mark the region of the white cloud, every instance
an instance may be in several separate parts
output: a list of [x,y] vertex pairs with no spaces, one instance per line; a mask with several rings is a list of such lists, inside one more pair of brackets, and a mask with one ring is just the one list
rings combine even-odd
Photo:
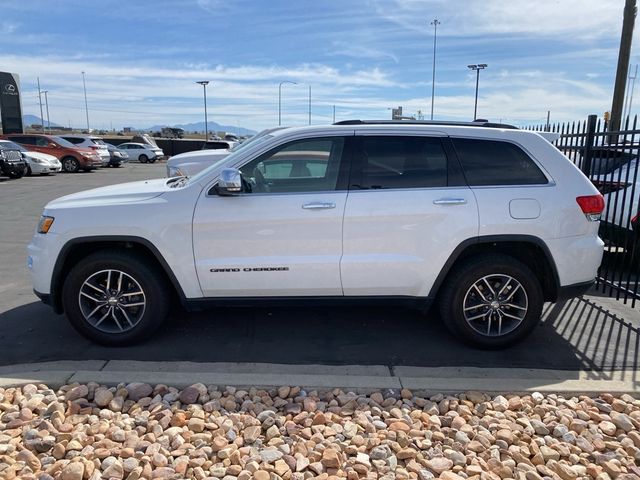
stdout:
[[453,2],[449,0],[372,0],[374,6],[378,15],[397,24],[403,28],[420,32],[431,31],[429,23],[436,16],[442,23],[438,30],[439,35],[450,36],[516,35],[524,35],[538,37],[558,36],[565,41],[577,41],[609,36],[613,33],[619,36],[624,2],[617,0],[468,0],[462,2]]
[[17,29],[18,28],[18,24],[13,23],[4,21],[5,22],[0,22],[0,35],[6,35],[14,33]]

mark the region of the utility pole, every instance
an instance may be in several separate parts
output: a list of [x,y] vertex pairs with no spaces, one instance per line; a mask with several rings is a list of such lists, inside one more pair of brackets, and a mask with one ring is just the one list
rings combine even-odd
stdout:
[[434,114],[434,106],[435,84],[435,80],[436,58],[436,51],[437,31],[437,27],[440,23],[436,17],[430,24],[434,26],[434,31],[433,54],[432,80],[431,105],[431,112],[430,119],[433,120]]
[[[610,131],[619,131],[621,126],[621,121],[625,91],[626,76],[629,69],[629,63],[636,12],[636,0],[625,0],[625,4],[623,18],[623,22],[616,75],[611,112]],[[609,143],[618,141],[612,136]]]
[[85,73],[86,72],[82,71],[83,83],[84,93],[85,107],[86,115],[87,129],[87,133],[90,133],[89,115],[88,110],[87,96],[86,91],[86,86]]
[[41,93],[44,93],[45,97],[46,112],[47,118],[47,129],[50,134],[51,132],[50,121],[48,103],[48,98],[47,96],[48,92],[49,91],[45,90]]
[[40,86],[39,77],[37,77],[38,94],[39,98],[40,114],[41,114],[40,119],[41,117],[41,126],[44,133],[44,117],[42,103],[42,94]]
[[547,118],[546,122],[545,131],[550,131],[550,110],[548,110],[547,113]]
[[334,104],[333,106],[333,123],[335,123],[336,113],[336,108]]

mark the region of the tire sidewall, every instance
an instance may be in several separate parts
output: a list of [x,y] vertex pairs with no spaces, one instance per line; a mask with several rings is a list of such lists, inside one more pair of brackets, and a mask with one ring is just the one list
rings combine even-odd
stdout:
[[[62,161],[63,170],[68,173],[74,173],[78,172],[80,168],[80,164],[78,160],[73,157],[65,157]],[[72,168],[68,168],[68,164],[72,165],[73,167]]]
[[140,163],[147,163],[148,161],[148,157],[146,156],[147,155],[141,154],[138,159]]
[[[65,313],[73,327],[84,336],[100,344],[111,346],[117,346],[128,345],[149,337],[160,326],[166,315],[168,304],[166,289],[161,274],[138,259],[134,256],[111,254],[94,254],[74,267],[69,273],[63,287],[62,298]],[[79,291],[85,280],[98,271],[106,269],[120,270],[134,278],[140,285],[144,293],[147,304],[142,318],[132,330],[119,334],[113,334],[99,331],[88,323],[81,312],[78,300]]]
[[[455,288],[450,297],[450,304],[445,307],[449,314],[444,320],[449,328],[466,342],[482,348],[494,349],[503,348],[518,342],[528,335],[532,330],[539,323],[544,302],[542,288],[532,271],[525,265],[515,260],[503,261],[493,258],[491,262],[477,262],[457,275]],[[490,337],[479,333],[468,324],[464,317],[463,307],[465,295],[475,282],[483,277],[492,274],[505,274],[511,276],[521,284],[527,296],[528,308],[526,315],[518,327],[513,331],[498,337]]]

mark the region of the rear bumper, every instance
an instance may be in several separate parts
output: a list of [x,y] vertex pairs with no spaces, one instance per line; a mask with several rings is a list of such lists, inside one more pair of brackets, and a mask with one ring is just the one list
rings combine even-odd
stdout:
[[590,288],[595,284],[595,280],[590,281],[578,283],[570,285],[565,286],[561,286],[558,290],[557,298],[556,302],[568,300],[573,298],[581,296],[590,290]]

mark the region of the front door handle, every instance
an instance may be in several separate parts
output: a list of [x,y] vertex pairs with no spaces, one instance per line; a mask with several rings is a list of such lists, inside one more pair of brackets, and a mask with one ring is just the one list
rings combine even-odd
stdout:
[[304,209],[316,210],[325,209],[332,209],[336,207],[336,204],[332,202],[310,202],[312,203],[303,204],[302,207]]
[[438,205],[463,205],[467,203],[466,199],[462,198],[442,198],[433,201],[433,204]]

